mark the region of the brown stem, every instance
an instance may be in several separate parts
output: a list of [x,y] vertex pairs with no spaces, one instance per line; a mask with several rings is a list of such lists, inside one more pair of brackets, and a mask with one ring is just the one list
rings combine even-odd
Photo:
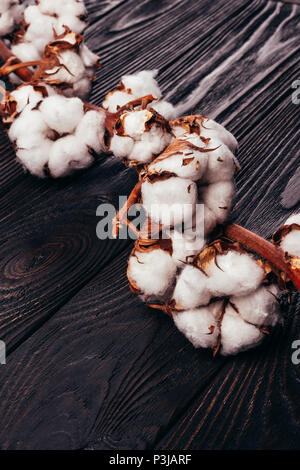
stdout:
[[225,227],[225,235],[241,244],[247,249],[256,253],[274,265],[287,275],[297,289],[300,290],[300,270],[292,267],[287,260],[283,251],[268,241],[256,234],[236,224],[232,224]]
[[[13,57],[15,57],[8,47],[5,44],[1,39],[0,42],[0,58],[5,62],[9,59]],[[16,70],[16,74],[24,81],[29,82],[32,80],[33,74],[29,69],[25,67],[22,67]],[[16,60],[18,60],[17,57]]]
[[[125,224],[131,227],[132,228],[130,223],[127,218],[127,216],[129,208],[137,202],[140,196],[141,192],[142,181],[138,181],[138,182],[133,189],[127,201],[121,209],[117,214],[113,220],[113,227],[112,232],[114,237],[117,238],[119,230],[120,225]],[[139,233],[136,228],[135,228],[134,232],[138,234],[140,234]]]

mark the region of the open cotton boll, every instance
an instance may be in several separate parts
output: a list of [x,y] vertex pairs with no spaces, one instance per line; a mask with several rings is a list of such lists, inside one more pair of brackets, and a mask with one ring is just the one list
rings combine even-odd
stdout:
[[216,302],[210,306],[173,313],[173,319],[176,326],[186,337],[191,342],[195,348],[213,348],[216,346],[219,334],[219,329],[216,317],[214,313],[215,309],[217,308],[221,309],[222,302]]
[[88,147],[92,149],[98,153],[104,148],[103,144],[105,113],[99,111],[91,110],[86,113],[83,117],[78,126],[76,130],[76,135],[78,139],[82,142]]
[[23,62],[27,62],[40,60],[40,54],[38,50],[34,44],[32,43],[25,42],[21,42],[21,43],[11,45],[11,51],[17,58]]
[[219,141],[215,139],[210,141],[209,146],[211,148],[217,148],[208,154],[208,164],[206,173],[205,178],[208,183],[214,183],[222,181],[231,181],[233,178],[237,168],[238,168],[238,163],[235,157],[231,151],[227,146],[223,144]]
[[201,136],[215,140],[215,139],[220,141],[224,144],[234,153],[236,153],[238,146],[237,140],[235,138],[227,129],[215,121],[211,119],[206,119],[203,123],[201,130]]
[[300,213],[296,213],[298,214],[293,214],[289,217],[288,218],[284,223],[284,225],[296,224],[300,225]]
[[48,140],[42,140],[39,146],[34,148],[26,149],[18,149],[16,153],[18,159],[25,169],[29,169],[30,173],[38,177],[43,178],[46,176],[45,171],[45,166],[48,162],[49,156],[53,143]]
[[[37,136],[39,140],[43,139],[49,131],[49,129],[41,114],[39,110],[33,110],[25,108],[19,117],[15,119],[8,132],[9,137],[12,142],[16,142],[18,147],[28,147],[36,145],[34,141],[31,146],[30,142]],[[26,144],[25,140],[28,140],[28,144]]]
[[56,141],[51,148],[48,165],[50,173],[52,177],[62,177],[67,175],[76,169],[82,169],[88,167],[93,162],[93,158],[90,154],[86,145],[75,136],[69,135]]
[[186,149],[182,149],[177,153],[163,159],[157,159],[149,166],[148,171],[150,172],[161,173],[167,171],[175,174],[179,177],[189,179],[196,181],[202,178],[207,169],[208,157],[206,153],[202,153],[196,150],[192,150],[187,146]]
[[256,326],[246,322],[228,305],[222,322],[221,331],[221,354],[225,356],[230,355],[234,355],[239,352],[247,350],[256,346],[262,342],[264,335]]
[[0,36],[4,36],[12,32],[15,26],[20,20],[22,8],[18,1],[19,0],[1,0],[0,7]]
[[193,181],[176,177],[172,177],[167,179],[158,181],[151,183],[147,181],[143,182],[141,190],[143,205],[147,213],[154,222],[161,223],[166,226],[175,225],[182,222],[185,220],[187,226],[191,225],[192,217],[195,210],[195,206],[197,202],[197,186]]
[[134,144],[134,140],[130,137],[114,135],[111,140],[110,145],[110,151],[118,158],[124,158],[128,156],[131,152],[133,148]]
[[11,91],[11,96],[16,100],[17,104],[17,112],[19,113],[23,111],[25,107],[30,107],[30,110],[31,109],[37,105],[43,98],[41,93],[35,90],[34,90],[33,86],[29,85],[25,86],[23,86],[18,88],[12,92]]
[[157,76],[158,70],[144,70],[131,75],[126,75],[121,77],[121,82],[124,86],[126,90],[130,91],[135,97],[142,97],[147,95],[151,95],[155,98],[160,99],[162,95],[159,87],[157,82],[154,78]]
[[188,258],[194,256],[202,250],[205,245],[206,241],[201,235],[192,237],[188,234],[178,232],[174,230],[170,232],[170,237],[172,240],[172,250],[173,248],[172,256],[177,266],[184,267]]
[[146,123],[152,118],[152,113],[146,109],[142,110],[124,113],[121,117],[121,121],[123,121],[124,130],[126,135],[131,137],[137,139],[146,131]]
[[110,112],[110,113],[114,113],[117,112],[118,108],[123,106],[129,102],[133,100],[133,96],[130,94],[122,91],[116,90],[116,91],[108,93],[105,99],[102,104],[103,108]]
[[57,15],[62,16],[60,15],[68,14],[74,16],[86,16],[86,9],[83,1],[81,0],[39,0],[39,7],[40,11],[44,14],[53,15]]
[[[51,80],[56,80],[62,83],[73,84],[84,76],[85,72],[85,67],[79,55],[75,51],[71,50],[66,50],[63,52],[61,52],[59,57],[60,63],[64,66],[60,67],[58,66],[53,69],[55,70],[49,70],[48,73],[51,74]],[[56,68],[58,70],[55,72]]]
[[177,308],[186,310],[195,308],[199,306],[203,306],[208,304],[211,300],[211,296],[210,292],[208,288],[208,277],[195,267],[187,265],[178,276],[173,296]]
[[151,107],[168,120],[174,119],[176,115],[176,109],[171,103],[167,101],[162,100],[160,101],[156,101],[152,103]]
[[159,249],[155,249],[151,251],[143,252],[135,251],[134,255],[130,255],[128,266],[128,276],[130,280],[134,282],[141,292],[148,296],[154,296],[159,298],[163,297],[174,281],[176,273],[176,266],[170,254],[163,250]]
[[231,295],[235,295],[240,296],[249,294],[251,292],[255,291],[262,282],[264,278],[264,271],[257,263],[254,258],[250,255],[231,250],[224,254],[216,255],[216,263],[213,259],[205,269],[205,271],[209,277],[209,287],[212,293],[215,297],[219,297]]
[[227,218],[232,206],[234,194],[235,194],[235,186],[233,182],[229,181],[222,181],[215,183],[211,184],[206,187],[203,187],[201,193],[204,204],[215,214],[218,223],[224,223]]
[[259,326],[275,326],[279,320],[279,303],[277,297],[280,293],[279,289],[275,284],[270,286],[261,286],[255,291],[245,296],[232,296],[230,301],[243,319],[252,324]]
[[68,98],[58,95],[46,98],[45,98],[40,107],[40,110],[45,121],[49,126],[52,129],[60,134],[73,132],[83,117],[84,110],[83,103],[79,98]]
[[150,130],[145,132],[140,136],[140,140],[135,140],[131,152],[127,156],[129,160],[134,161],[141,163],[148,163],[153,160],[154,156],[162,152],[166,148],[169,143],[171,139],[171,135],[158,127],[153,126]]
[[281,249],[286,252],[290,255],[298,257],[300,257],[300,230],[294,230],[292,231],[286,235],[285,235],[280,244]]

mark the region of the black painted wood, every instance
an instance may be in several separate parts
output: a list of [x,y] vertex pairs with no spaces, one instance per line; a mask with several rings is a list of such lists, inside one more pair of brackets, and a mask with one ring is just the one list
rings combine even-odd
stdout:
[[[0,135],[0,339],[7,341],[8,353],[7,364],[0,367],[0,448],[7,449],[127,449],[300,448],[299,367],[291,362],[292,342],[300,338],[298,295],[283,304],[284,325],[258,349],[233,358],[212,358],[210,352],[194,349],[161,313],[148,309],[127,288],[126,261],[131,248],[130,241],[98,240],[96,236],[96,208],[102,202],[118,203],[118,196],[128,194],[137,180],[134,171],[123,167],[117,159],[105,156],[90,169],[62,181],[41,181],[24,174],[13,158],[13,152],[5,134]],[[175,1],[87,0],[91,22],[86,35],[90,47],[101,55],[102,65],[90,101],[100,104],[106,92],[113,88],[122,74],[146,68],[160,68],[159,79],[164,92],[183,114],[195,110],[214,117],[233,131],[240,143],[239,159],[243,167],[237,178],[238,193],[232,218],[266,237],[292,212],[299,209],[298,184],[299,107],[292,102],[292,82],[300,77],[299,56],[300,5],[262,0]]]

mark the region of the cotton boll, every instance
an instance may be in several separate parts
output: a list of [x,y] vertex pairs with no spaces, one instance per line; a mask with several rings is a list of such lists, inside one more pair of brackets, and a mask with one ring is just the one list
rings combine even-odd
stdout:
[[128,156],[131,152],[133,148],[134,144],[134,143],[133,139],[129,137],[123,136],[114,135],[111,140],[110,145],[110,151],[118,158],[124,158]]
[[216,263],[213,259],[205,269],[205,271],[210,278],[209,283],[209,287],[213,296],[218,297],[233,295],[239,296],[246,295],[256,290],[262,282],[264,277],[264,271],[256,262],[253,257],[247,254],[241,254],[235,251],[231,250],[224,254],[216,255]]
[[171,231],[170,236],[172,240],[172,247],[173,251],[172,256],[177,266],[184,267],[187,259],[188,258],[194,256],[202,250],[205,244],[205,240],[202,236],[198,236],[190,237],[189,234],[177,232],[178,231]]
[[145,132],[141,135],[140,140],[135,141],[132,151],[128,155],[128,159],[131,160],[137,161],[141,163],[148,163],[153,160],[154,156],[162,152],[168,145],[171,139],[171,135],[158,127],[153,126],[149,131]]
[[128,276],[130,280],[134,282],[143,293],[148,296],[154,296],[159,298],[163,297],[174,281],[176,273],[176,266],[170,254],[164,250],[158,249],[146,252],[135,251],[135,254],[129,258],[128,269]]
[[118,108],[123,106],[134,99],[134,98],[131,94],[121,91],[116,90],[116,91],[109,93],[106,97],[102,104],[103,108],[108,110],[111,114],[117,112]]
[[264,335],[257,327],[246,322],[228,305],[222,322],[221,331],[221,354],[225,356],[230,355],[235,355],[239,352],[247,350],[256,346],[262,342]]
[[169,102],[165,101],[156,101],[150,105],[155,110],[161,115],[165,117],[165,119],[170,120],[175,118],[176,114],[176,110],[174,106]]
[[40,110],[46,123],[48,124],[50,128],[61,134],[66,133],[72,133],[75,129],[83,117],[83,102],[78,98],[67,98],[57,95],[45,99],[40,106]]
[[258,326],[275,326],[279,320],[279,304],[277,297],[279,294],[279,288],[274,285],[269,286],[261,286],[255,291],[245,296],[235,296],[231,297],[230,302],[234,305],[234,309],[237,309],[239,314],[245,321]]
[[153,116],[151,112],[145,109],[144,110],[129,112],[124,113],[121,117],[121,120],[123,123],[125,134],[130,137],[137,139],[145,132],[146,128],[146,124]]
[[173,314],[173,319],[176,326],[196,348],[213,348],[216,346],[219,334],[219,328],[213,310],[217,307],[221,308],[222,302],[217,302],[212,306],[178,312]]
[[28,86],[23,86],[18,88],[12,92],[11,91],[11,95],[17,102],[17,112],[19,113],[23,111],[25,107],[30,107],[30,110],[31,109],[37,105],[43,98],[41,93],[37,91],[35,91],[33,87],[30,85],[26,85]]
[[[76,96],[82,99],[86,99],[88,96],[91,90],[92,86],[92,81],[88,78],[82,78],[82,79],[73,84],[73,88],[71,91],[71,95],[69,96]],[[67,96],[66,92],[65,91],[65,96]]]
[[76,135],[80,141],[98,153],[103,149],[104,124],[105,118],[105,113],[103,112],[91,110],[86,113],[80,122],[78,126],[76,131]]
[[21,149],[17,150],[16,154],[18,159],[25,169],[29,169],[30,173],[38,177],[43,178],[45,177],[45,166],[48,162],[49,155],[53,144],[50,140],[42,140],[39,146],[34,148],[26,149]]
[[195,308],[199,306],[207,305],[211,301],[211,296],[210,292],[208,288],[208,277],[195,267],[191,266],[186,266],[178,276],[173,296],[177,308],[186,310]]
[[233,199],[235,192],[235,188],[234,184],[230,181],[221,181],[216,183],[211,184],[206,187],[202,189],[201,193],[203,201],[208,207],[215,214],[218,223],[224,223],[227,218],[232,206]]
[[40,54],[39,52],[33,43],[22,42],[18,44],[13,44],[11,47],[11,51],[17,58],[23,62],[35,61],[40,60]]
[[71,135],[57,140],[52,146],[49,157],[49,170],[53,178],[54,177],[62,177],[70,174],[72,170],[85,168],[92,164],[93,158],[90,154],[85,144],[79,140],[76,136]]
[[41,113],[37,110],[32,111],[32,110],[25,108],[21,115],[16,119],[14,121],[8,132],[9,137],[12,142],[16,142],[18,147],[26,147],[26,148],[37,145],[36,140],[37,139],[41,140],[46,135],[49,130],[47,125],[44,120]]
[[286,252],[290,255],[298,257],[300,257],[300,230],[294,230],[292,231],[286,235],[285,235],[280,244],[281,249]]
[[80,56],[82,61],[85,66],[85,67],[90,68],[94,67],[98,62],[99,59],[97,55],[92,52],[84,43],[81,43],[79,50]]
[[207,172],[205,178],[208,183],[215,183],[221,181],[230,181],[232,180],[238,165],[236,158],[226,145],[222,144],[220,141],[214,140],[209,142],[209,147],[217,149],[209,153],[208,158],[208,163]]
[[57,19],[56,25],[56,29],[58,34],[62,34],[64,31],[64,26],[68,26],[72,31],[78,34],[82,33],[85,28],[86,28],[87,24],[87,23],[81,20],[77,17],[70,14],[65,14]]
[[207,169],[208,157],[206,153],[202,153],[196,150],[192,150],[188,147],[185,149],[181,150],[179,153],[172,155],[168,158],[160,159],[159,158],[150,165],[148,169],[149,172],[162,173],[160,172],[166,171],[171,172],[177,175],[178,177],[190,179],[194,181],[200,180]]
[[197,200],[197,188],[195,183],[190,180],[183,179],[175,177],[172,177],[165,180],[161,180],[152,183],[145,181],[142,185],[141,191],[142,195],[143,205],[147,213],[154,222],[161,223],[166,226],[174,225],[181,223],[185,220],[187,226],[191,225],[192,218]]
[[[64,65],[61,67],[55,67],[55,70],[49,70],[48,72],[51,76],[51,80],[55,80],[62,83],[73,84],[84,76],[85,72],[85,68],[83,63],[79,55],[75,52],[71,50],[66,50],[59,53],[60,64]],[[54,73],[56,69],[58,72]]]
[[159,100],[161,97],[161,92],[155,78],[159,70],[146,71],[141,71],[135,74],[130,75],[126,75],[122,77],[121,81],[125,87],[125,89],[130,90],[132,94],[136,97],[142,97],[150,94],[151,95]]
[[201,127],[201,136],[215,140],[215,139],[220,140],[224,144],[235,154],[238,148],[238,144],[237,141],[233,135],[221,125],[211,119],[206,119]]
[[285,222],[284,225],[296,224],[300,225],[300,213],[296,214],[292,214]]

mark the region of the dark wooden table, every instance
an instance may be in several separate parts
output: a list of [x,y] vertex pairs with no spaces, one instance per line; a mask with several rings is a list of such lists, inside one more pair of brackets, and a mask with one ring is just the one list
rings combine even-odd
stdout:
[[[126,262],[133,243],[125,240],[99,240],[96,236],[96,208],[103,202],[118,203],[118,195],[128,195],[136,181],[136,174],[115,158],[107,158],[73,177],[58,181],[40,180],[23,173],[5,134],[1,130],[0,171],[0,339],[7,343],[7,364],[0,366],[0,448],[7,449],[300,449],[300,366],[292,363],[292,341],[300,339],[300,305],[296,294],[283,307],[284,324],[259,348],[232,358],[212,357],[209,351],[195,349],[173,326],[170,319],[147,307],[127,289]],[[292,102],[292,83],[300,78],[299,51],[300,5],[262,0],[162,0],[87,0],[91,22],[86,35],[90,47],[101,56],[102,65],[90,102],[100,104],[106,92],[112,89],[122,74],[150,68],[160,68],[159,80],[166,97],[178,106],[182,114],[194,110],[213,117],[235,134],[240,144],[239,158],[243,168],[237,178],[238,191],[232,219],[267,237],[299,206],[299,149],[299,106]]]

